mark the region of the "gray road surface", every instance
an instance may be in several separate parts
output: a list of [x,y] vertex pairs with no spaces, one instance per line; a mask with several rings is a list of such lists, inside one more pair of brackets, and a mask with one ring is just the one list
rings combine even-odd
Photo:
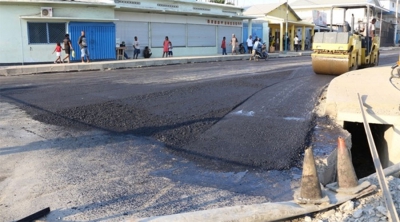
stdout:
[[[0,221],[15,220],[48,206],[53,209],[46,221],[119,221],[127,218],[160,215],[227,206],[292,199],[292,188],[297,186],[302,171],[298,168],[303,148],[309,143],[313,117],[312,111],[322,89],[334,77],[314,75],[311,71],[309,58],[301,57],[257,62],[243,61],[193,64],[102,72],[87,72],[0,78],[0,135],[2,139],[0,147]],[[384,53],[380,63],[398,58],[386,60]]]

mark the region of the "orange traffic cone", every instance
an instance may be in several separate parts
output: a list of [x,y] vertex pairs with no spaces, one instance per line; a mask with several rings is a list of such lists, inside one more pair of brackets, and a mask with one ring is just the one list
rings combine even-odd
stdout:
[[344,138],[340,137],[338,138],[337,157],[337,183],[329,184],[326,186],[330,189],[336,192],[340,193],[355,194],[370,186],[370,183],[367,181],[362,182],[364,183],[359,184],[352,162],[349,152],[346,146]]
[[317,173],[315,162],[312,149],[311,147],[305,150],[304,160],[303,165],[303,171],[302,175],[300,192],[299,196],[294,200],[301,204],[319,204],[330,201],[327,196],[323,197],[319,180]]
[[358,179],[355,172],[350,155],[345,143],[344,138],[340,137],[338,138],[337,157],[337,176],[338,186],[341,188],[350,188],[358,186]]

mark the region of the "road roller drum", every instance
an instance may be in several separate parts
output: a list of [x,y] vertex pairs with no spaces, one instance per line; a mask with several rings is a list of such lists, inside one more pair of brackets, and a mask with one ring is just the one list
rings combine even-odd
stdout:
[[313,56],[312,59],[312,67],[315,73],[320,74],[324,74],[339,75],[349,71],[349,64],[350,60],[349,60],[348,56],[343,58],[337,57],[329,57],[317,56]]

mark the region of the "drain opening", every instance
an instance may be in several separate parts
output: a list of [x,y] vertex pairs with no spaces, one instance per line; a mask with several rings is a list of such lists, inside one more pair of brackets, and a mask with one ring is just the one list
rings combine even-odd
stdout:
[[[358,178],[362,178],[370,175],[376,172],[370,150],[363,123],[351,122],[344,122],[344,129],[348,131],[351,135],[352,144],[351,151],[353,165],[355,169],[356,174]],[[388,144],[385,138],[385,134],[388,130],[392,128],[392,125],[376,124],[370,124],[371,133],[372,133],[378,154],[383,168],[385,168],[391,164],[389,163]]]

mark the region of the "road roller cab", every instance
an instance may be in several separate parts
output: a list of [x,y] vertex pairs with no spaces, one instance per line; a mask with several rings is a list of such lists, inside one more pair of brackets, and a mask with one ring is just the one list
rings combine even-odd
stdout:
[[[332,23],[331,26],[331,32],[319,32],[315,33],[313,40],[312,66],[315,73],[318,74],[325,74],[338,75],[363,67],[377,66],[379,62],[379,49],[380,41],[379,37],[374,37],[371,44],[371,49],[368,53],[367,46],[371,40],[358,33],[354,32],[354,17],[353,15],[351,27],[346,21],[344,16],[343,32],[332,32]],[[332,22],[333,8],[341,8],[345,9],[344,12],[349,8],[366,8],[369,13],[370,4],[365,6],[332,6],[331,15],[331,20]],[[369,14],[368,12],[367,20],[369,21]],[[368,31],[368,25],[367,27],[367,33]]]

